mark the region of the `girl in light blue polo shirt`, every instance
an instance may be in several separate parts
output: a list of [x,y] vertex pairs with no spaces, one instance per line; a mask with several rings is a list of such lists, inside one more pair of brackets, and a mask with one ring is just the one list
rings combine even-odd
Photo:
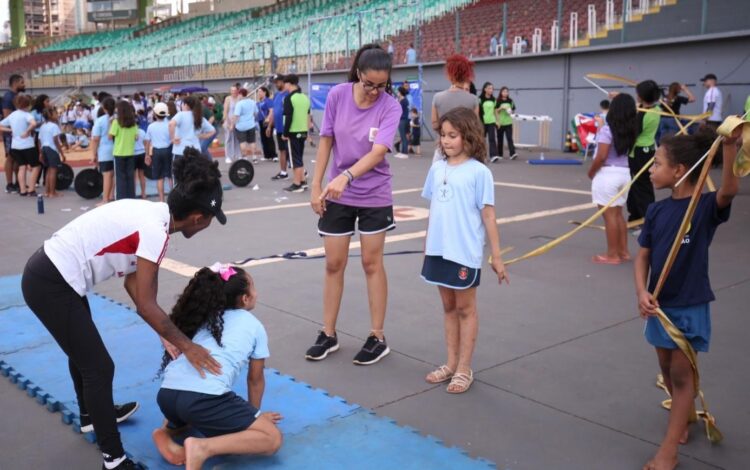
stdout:
[[109,130],[115,111],[115,102],[113,98],[107,96],[100,104],[99,111],[92,130],[92,148],[94,157],[92,163],[98,164],[98,168],[103,177],[103,186],[102,201],[98,204],[105,204],[113,199],[114,187],[114,161],[113,152],[114,142],[108,138]]
[[175,158],[182,157],[186,147],[191,147],[201,151],[200,143],[200,139],[206,139],[212,136],[215,131],[213,127],[202,115],[202,107],[200,101],[193,96],[189,96],[182,102],[182,110],[170,120],[169,125],[170,137],[173,145],[172,151]]
[[[222,366],[221,374],[202,377],[183,354],[173,360],[168,352],[164,353],[162,367],[164,379],[157,397],[158,404],[166,419],[165,424],[151,434],[161,455],[169,462],[175,465],[187,464],[191,468],[200,468],[206,458],[228,452],[221,450],[231,447],[235,453],[272,455],[280,448],[282,436],[275,424],[282,418],[278,413],[263,413],[259,411],[265,384],[263,372],[265,360],[269,355],[267,335],[263,326],[250,311],[255,306],[257,295],[252,278],[243,270],[237,267],[215,265],[211,268],[203,268],[195,274],[173,308],[170,317],[176,326],[197,345],[207,349]],[[235,394],[231,387],[243,366],[248,366],[247,380],[248,394],[247,401]],[[187,437],[182,447],[174,441],[186,426],[191,426],[206,438]]]
[[445,157],[433,163],[427,177],[422,196],[431,201],[422,276],[425,281],[438,287],[444,309],[445,338],[447,349],[447,362],[426,376],[426,381],[433,384],[448,382],[447,393],[462,393],[468,390],[474,380],[471,365],[478,329],[476,306],[476,288],[479,284],[486,233],[491,250],[491,267],[495,271],[499,283],[508,278],[501,258],[499,236],[495,219],[493,177],[486,165],[487,151],[482,124],[473,111],[467,108],[455,108],[440,118],[440,151]]

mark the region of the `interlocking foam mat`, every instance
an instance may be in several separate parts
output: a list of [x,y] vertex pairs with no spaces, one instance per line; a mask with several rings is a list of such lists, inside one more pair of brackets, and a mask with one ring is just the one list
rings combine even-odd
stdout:
[[[334,469],[474,469],[495,467],[490,461],[469,458],[461,449],[445,446],[434,437],[421,435],[417,430],[399,426],[393,421],[301,382],[272,369],[267,369],[263,409],[281,412],[285,419],[278,425],[284,435],[284,444],[279,452],[271,457],[228,456],[209,460],[203,468],[228,470],[245,469],[317,468]],[[162,354],[161,345],[155,333],[130,308],[93,293],[89,299],[95,322],[116,365],[114,388],[115,402],[139,401],[141,407],[138,412],[119,426],[124,446],[133,459],[150,469],[177,469],[161,458],[151,440],[151,431],[160,426],[163,418],[155,401],[160,382],[156,377]],[[20,276],[0,277],[0,372],[51,411],[61,413],[63,422],[79,432],[78,409],[67,365],[67,359],[47,331],[24,303],[20,287]],[[238,380],[234,391],[241,396],[247,397],[244,380]],[[83,436],[93,442],[93,432]],[[273,337],[269,345],[273,354]]]

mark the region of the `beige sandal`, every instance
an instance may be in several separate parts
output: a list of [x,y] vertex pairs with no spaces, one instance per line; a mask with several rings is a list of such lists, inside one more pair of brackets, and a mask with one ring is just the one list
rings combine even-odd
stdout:
[[473,371],[469,369],[468,374],[461,372],[456,372],[453,376],[449,384],[446,389],[447,393],[458,394],[467,392],[473,382]]
[[448,381],[453,377],[454,373],[447,365],[441,365],[436,369],[428,374],[425,378],[426,382],[433,384],[439,384]]

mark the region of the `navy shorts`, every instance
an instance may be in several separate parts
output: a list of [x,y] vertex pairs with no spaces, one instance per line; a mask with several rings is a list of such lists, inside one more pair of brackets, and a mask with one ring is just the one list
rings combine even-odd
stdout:
[[3,143],[6,155],[10,155],[10,151],[12,142],[12,133],[6,132],[2,132],[3,139]]
[[43,146],[42,150],[44,161],[44,166],[47,168],[61,168],[62,164],[61,158],[57,150],[47,146]]
[[285,146],[288,141],[289,149],[291,152],[291,159],[293,168],[300,168],[304,167],[304,163],[303,158],[305,143],[307,138],[307,133],[296,133],[289,136],[289,140],[285,141]]
[[136,170],[144,170],[146,166],[145,161],[145,153],[143,154],[139,154],[134,156],[135,171]]
[[172,158],[173,160],[172,151],[172,146],[165,148],[153,148],[152,155],[152,175],[153,179],[157,179],[171,178]]
[[[672,322],[684,335],[695,351],[708,353],[711,335],[710,304],[705,303],[686,307],[662,307],[663,311]],[[677,345],[668,334],[657,317],[651,315],[646,322],[644,334],[648,342],[655,347],[666,349],[678,349]]]
[[39,160],[39,153],[36,147],[31,147],[31,148],[19,150],[20,149],[11,149],[11,156],[18,165],[23,166],[27,165],[33,167],[39,166],[41,164]]
[[277,132],[276,135],[277,148],[281,151],[287,152],[288,150],[287,144],[288,145],[287,141],[283,139],[283,132]]
[[425,281],[431,284],[454,289],[461,290],[480,286],[481,269],[470,268],[438,256],[425,255],[421,276]]
[[251,144],[256,142],[256,128],[252,128],[248,130],[242,131],[235,129],[234,131],[235,135],[240,143],[251,143]]
[[177,429],[189,425],[198,431],[206,437],[214,437],[239,432],[248,429],[261,413],[246,401],[232,392],[228,392],[221,395],[211,395],[202,393],[161,388],[157,395],[157,402],[171,429]]
[[318,232],[320,236],[350,236],[355,234],[355,222],[361,235],[375,234],[395,229],[395,225],[392,206],[374,208],[366,207],[357,207],[326,201],[326,210],[318,222]]
[[110,161],[99,162],[99,169],[100,173],[113,172],[114,170],[114,161],[112,160]]

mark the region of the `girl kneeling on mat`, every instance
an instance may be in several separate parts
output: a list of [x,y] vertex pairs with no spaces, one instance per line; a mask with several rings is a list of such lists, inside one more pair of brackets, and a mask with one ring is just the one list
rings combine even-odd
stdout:
[[[222,374],[202,376],[182,355],[174,360],[166,351],[163,360],[164,381],[157,397],[159,406],[166,418],[164,426],[153,432],[153,438],[160,453],[169,462],[175,465],[185,464],[188,470],[200,469],[204,461],[212,456],[226,454],[251,454],[272,455],[281,447],[282,436],[275,424],[282,418],[278,413],[263,413],[259,411],[265,386],[263,371],[265,358],[269,357],[267,335],[262,323],[249,311],[255,307],[257,296],[253,280],[245,271],[237,267],[216,266],[199,270],[190,281],[172,311],[170,318],[181,331],[195,343],[209,350],[211,354],[222,366]],[[231,387],[240,369],[248,364],[248,402],[231,391]],[[187,437],[182,447],[173,441],[188,425],[200,432],[205,438]]]
[[422,277],[426,282],[438,286],[444,309],[445,336],[448,355],[447,363],[426,375],[426,381],[435,384],[449,381],[448,393],[462,393],[468,390],[473,380],[471,362],[477,335],[476,288],[479,284],[486,230],[491,250],[491,265],[500,282],[509,280],[501,258],[499,235],[495,221],[493,176],[486,165],[487,151],[482,124],[473,111],[465,108],[455,108],[440,118],[440,149],[445,158],[434,163],[429,171],[422,196],[431,201]]

